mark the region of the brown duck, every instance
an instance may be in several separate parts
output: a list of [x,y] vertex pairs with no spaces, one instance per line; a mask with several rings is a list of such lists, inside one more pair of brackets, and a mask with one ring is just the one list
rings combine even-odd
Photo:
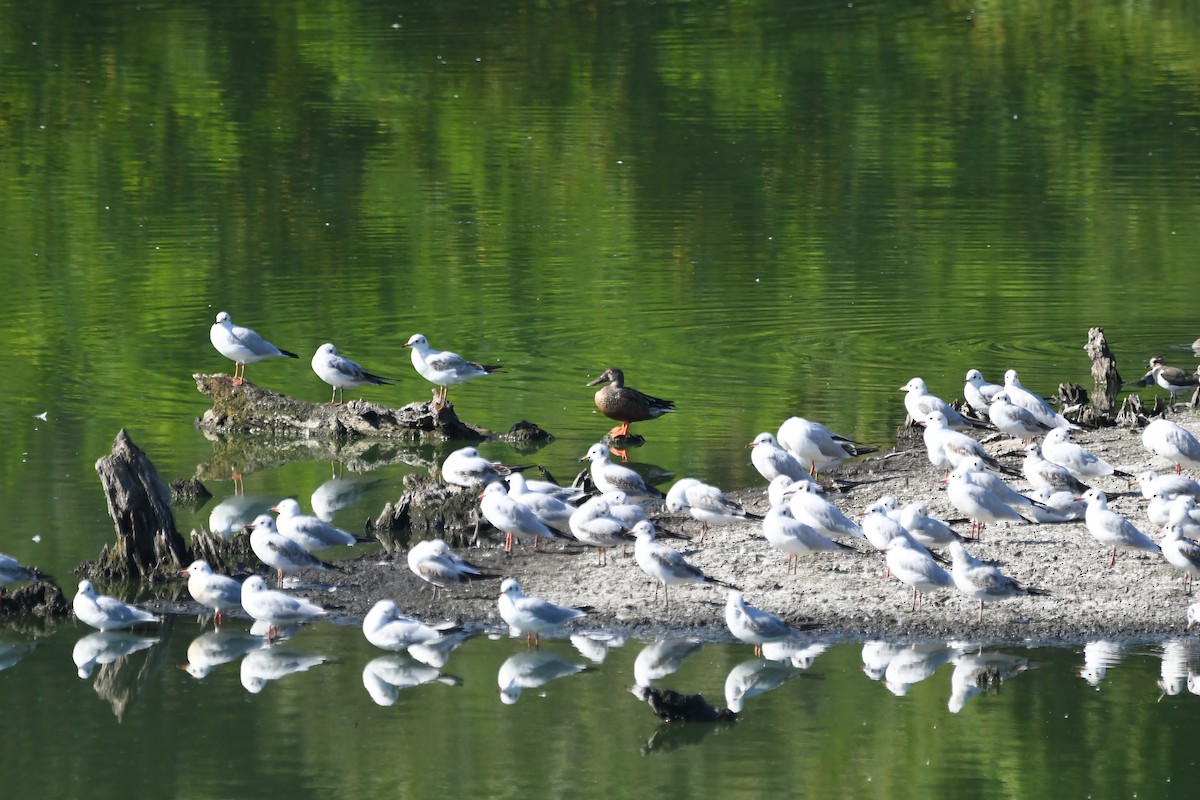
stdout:
[[674,402],[650,396],[624,385],[624,376],[622,370],[615,368],[609,368],[597,378],[586,385],[593,386],[606,382],[609,384],[598,390],[594,397],[596,407],[606,416],[623,424],[609,431],[612,436],[628,436],[630,423],[654,419],[664,414],[675,411]]

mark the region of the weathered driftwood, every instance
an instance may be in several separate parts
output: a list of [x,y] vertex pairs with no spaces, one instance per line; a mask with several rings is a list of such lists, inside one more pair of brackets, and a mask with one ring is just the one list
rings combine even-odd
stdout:
[[1095,386],[1093,394],[1093,406],[1099,415],[1106,416],[1112,413],[1116,399],[1122,387],[1122,381],[1116,366],[1116,358],[1109,348],[1102,328],[1094,327],[1089,330],[1085,351],[1092,360],[1091,371]]
[[262,564],[253,553],[249,543],[249,534],[244,532],[227,539],[220,535],[203,530],[192,530],[191,535],[192,546],[191,553],[192,560],[205,560],[214,571],[223,574],[230,574],[258,568]]
[[377,537],[388,552],[403,548],[414,538],[442,538],[453,546],[463,546],[471,540],[480,527],[491,529],[490,525],[482,519],[479,510],[478,492],[458,487],[424,476],[411,474],[404,477],[406,492],[394,503],[388,503],[374,522],[367,524],[367,532]]
[[117,579],[162,579],[169,575],[173,577],[186,565],[189,554],[182,538],[176,529],[167,488],[149,459],[131,440],[123,428],[114,442],[111,455],[99,459],[95,466],[105,493],[110,516],[114,521],[117,539],[112,546],[105,546],[95,564],[82,564],[77,571]]
[[199,427],[212,433],[270,433],[281,435],[326,438],[393,438],[409,441],[467,440],[476,441],[496,437],[491,431],[459,421],[451,403],[436,409],[431,402],[415,403],[396,409],[359,399],[340,405],[313,403],[289,397],[248,383],[235,385],[227,374],[193,374],[198,390],[212,400],[213,406],[196,422]]
[[1155,395],[1153,407],[1147,409],[1139,395],[1131,394],[1125,397],[1119,410],[1115,416],[1116,423],[1125,427],[1136,428],[1146,427],[1153,418],[1166,416],[1166,409],[1161,396]]

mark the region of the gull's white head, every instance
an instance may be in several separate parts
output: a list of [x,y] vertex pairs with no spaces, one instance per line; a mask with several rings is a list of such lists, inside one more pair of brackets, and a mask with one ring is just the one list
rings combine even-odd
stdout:
[[422,352],[428,349],[428,342],[425,336],[419,333],[414,333],[403,347],[408,347],[418,351],[418,352]]

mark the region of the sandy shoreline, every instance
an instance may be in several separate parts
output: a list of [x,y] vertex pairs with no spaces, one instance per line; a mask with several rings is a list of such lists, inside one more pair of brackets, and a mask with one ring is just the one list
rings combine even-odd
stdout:
[[[764,540],[759,523],[743,523],[711,529],[690,560],[706,573],[743,588],[748,602],[797,622],[818,623],[820,638],[964,639],[1024,643],[1078,642],[1096,638],[1151,639],[1184,633],[1186,607],[1194,600],[1185,593],[1183,575],[1160,557],[1122,552],[1111,569],[1108,550],[1091,537],[1082,521],[1051,525],[996,525],[966,548],[976,556],[1002,564],[1003,571],[1028,586],[1045,589],[1050,595],[988,603],[982,624],[977,619],[978,603],[952,589],[928,595],[922,609],[911,611],[912,591],[894,578],[882,579],[884,557],[862,540],[853,541],[856,553],[823,554],[803,559],[796,575],[785,575],[784,557]],[[591,613],[574,628],[612,628],[644,638],[670,633],[729,640],[723,617],[725,590],[715,586],[688,585],[672,589],[670,607],[652,603],[655,587],[632,559],[612,553],[606,567],[596,567],[594,551],[555,542],[536,551],[519,547],[507,557],[491,533],[463,555],[490,573],[518,579],[525,592],[565,605],[593,607]],[[425,620],[452,619],[473,627],[502,626],[496,611],[497,580],[434,595],[407,567],[404,552],[366,554],[337,562],[346,569],[335,591],[301,591],[331,609],[345,623],[358,622],[375,600],[393,598],[403,613]],[[962,517],[947,501],[941,471],[930,464],[918,432],[913,439],[896,441],[894,448],[842,466],[831,475],[855,486],[831,499],[852,516],[886,493],[903,503],[922,499],[934,515],[947,519]],[[1072,438],[1129,474],[1171,468],[1142,447],[1140,430],[1111,428],[1077,432]],[[1136,484],[1112,476],[1089,482],[1108,493],[1110,506],[1157,540],[1161,536],[1150,524]],[[1018,442],[994,434],[981,437],[990,451],[1019,471],[1022,456]],[[768,510],[764,486],[730,493],[760,515]],[[664,526],[697,536],[698,522],[662,515]],[[1172,417],[1194,433],[1200,428],[1200,416],[1190,413]],[[1029,488],[1022,478],[1012,480],[1017,489]],[[302,574],[301,580],[319,580],[325,576]]]

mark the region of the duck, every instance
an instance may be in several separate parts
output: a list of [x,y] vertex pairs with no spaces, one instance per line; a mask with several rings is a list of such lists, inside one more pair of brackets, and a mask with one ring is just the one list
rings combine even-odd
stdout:
[[610,367],[586,386],[594,386],[604,383],[608,384],[596,392],[594,398],[596,406],[602,414],[623,424],[613,428],[609,433],[614,437],[624,437],[629,435],[630,423],[650,420],[675,411],[675,402],[651,396],[624,385],[624,375],[621,369]]

